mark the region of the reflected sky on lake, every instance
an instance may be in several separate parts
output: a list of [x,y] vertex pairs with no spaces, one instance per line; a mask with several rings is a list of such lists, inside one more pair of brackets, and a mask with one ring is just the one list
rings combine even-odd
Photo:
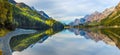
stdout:
[[90,39],[86,39],[82,36],[78,35],[77,36],[73,33],[68,31],[68,30],[64,31],[63,31],[54,35],[50,37],[45,41],[43,42],[45,43],[38,43],[36,44],[32,47],[30,46],[26,49],[20,52],[17,51],[13,52],[13,55],[120,55],[120,50],[115,46],[108,45],[106,44],[102,41],[96,42]]

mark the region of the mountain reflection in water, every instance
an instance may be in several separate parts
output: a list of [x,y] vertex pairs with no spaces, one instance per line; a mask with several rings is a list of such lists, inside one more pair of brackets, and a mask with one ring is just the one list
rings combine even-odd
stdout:
[[87,39],[91,39],[95,41],[96,42],[102,41],[109,45],[114,46],[116,45],[120,50],[120,28],[108,28],[106,29],[95,29],[91,30],[91,29],[84,30],[80,29],[81,30],[77,29],[69,29],[70,31],[75,33],[76,35],[80,35],[85,37]]
[[[40,32],[36,31],[23,30],[19,30],[19,29],[9,33],[4,37],[1,37],[0,40],[0,49],[2,50],[3,54],[4,55],[120,55],[120,28],[115,28],[93,29],[95,28],[87,29],[77,29],[73,28],[65,30],[64,30],[60,32],[60,29],[59,31],[53,30],[52,28],[50,29],[49,29],[45,31]],[[110,53],[112,54],[109,54]]]

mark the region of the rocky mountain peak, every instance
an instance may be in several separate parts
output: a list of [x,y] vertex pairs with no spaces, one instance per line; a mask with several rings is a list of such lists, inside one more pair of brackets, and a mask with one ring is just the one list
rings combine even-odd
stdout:
[[101,14],[99,13],[101,12],[96,11],[91,15]]
[[102,13],[103,14],[106,16],[107,16],[111,13],[112,13],[115,7],[113,7],[105,9]]

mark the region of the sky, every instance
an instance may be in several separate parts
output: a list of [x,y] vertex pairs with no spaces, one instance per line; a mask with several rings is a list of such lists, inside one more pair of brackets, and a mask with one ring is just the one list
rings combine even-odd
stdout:
[[107,8],[109,8],[117,5],[120,1],[120,0],[14,0],[17,2],[23,2],[32,7],[32,6],[36,8],[34,9],[45,11],[49,16],[54,18],[56,20],[60,21],[64,23],[68,23],[76,19],[79,19],[85,16],[86,15],[90,14],[96,11],[102,12],[103,11]]

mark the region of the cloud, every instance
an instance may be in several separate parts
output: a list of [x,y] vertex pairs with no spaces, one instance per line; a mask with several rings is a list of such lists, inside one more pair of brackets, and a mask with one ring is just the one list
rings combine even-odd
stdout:
[[[23,2],[29,5],[29,6],[33,6],[38,10],[43,10],[50,16],[58,20],[59,22],[59,20],[62,21],[66,21],[64,19],[66,19],[71,20],[72,17],[73,19],[72,18],[72,22],[74,18],[75,19],[74,17],[86,16],[85,15],[93,13],[94,11],[98,11],[102,12],[104,9],[117,5],[120,0],[15,0],[18,2]],[[58,19],[61,18],[64,20],[62,20]]]

